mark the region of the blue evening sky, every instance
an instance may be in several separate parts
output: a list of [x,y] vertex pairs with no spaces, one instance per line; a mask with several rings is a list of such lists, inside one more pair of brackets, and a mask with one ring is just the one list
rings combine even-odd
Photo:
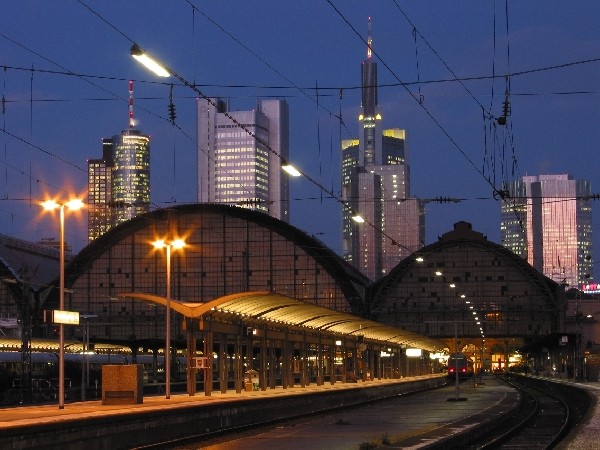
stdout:
[[[0,233],[31,240],[58,236],[56,220],[41,216],[36,202],[47,195],[86,194],[87,159],[101,157],[101,140],[128,127],[128,79],[135,80],[135,116],[140,130],[151,135],[151,197],[154,208],[196,201],[195,93],[175,80],[157,79],[140,67],[128,54],[133,40],[207,95],[229,97],[231,109],[252,109],[258,98],[286,98],[290,107],[291,160],[312,178],[339,197],[340,140],[358,136],[360,65],[366,54],[367,17],[372,16],[372,34],[379,74],[379,102],[385,128],[407,129],[412,195],[425,199],[451,197],[461,201],[446,203],[428,202],[426,208],[426,245],[434,242],[456,222],[464,219],[494,242],[499,242],[499,202],[493,198],[493,186],[500,190],[502,182],[525,174],[564,173],[591,180],[593,193],[600,192],[599,160],[600,140],[600,3],[595,0],[465,1],[346,0],[172,1],[3,0],[0,36],[0,87],[5,101],[0,117]],[[307,179],[292,179],[291,184],[291,224],[318,237],[337,252],[341,252],[341,205]],[[67,216],[67,239],[78,251],[86,245],[86,219]],[[494,126],[491,116],[500,117],[507,90],[511,114],[506,127]],[[168,123],[168,101],[172,81],[177,128]],[[600,251],[599,213],[595,213],[595,248]]]

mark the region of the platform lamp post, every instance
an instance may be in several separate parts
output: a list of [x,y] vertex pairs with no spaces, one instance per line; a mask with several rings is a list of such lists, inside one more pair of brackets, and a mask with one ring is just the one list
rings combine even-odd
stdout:
[[[49,200],[45,201],[40,204],[44,210],[51,211],[59,209],[60,226],[59,253],[59,309],[63,312],[65,308],[64,301],[65,286],[64,288],[65,268],[65,238],[65,207],[73,211],[81,209],[85,204],[79,199],[73,199],[63,202],[58,202],[55,200]],[[64,409],[64,393],[65,389],[64,370],[64,323],[59,323],[59,390],[58,395],[59,409]]]
[[171,330],[171,325],[170,321],[171,311],[170,305],[171,295],[171,249],[176,250],[181,249],[187,245],[183,239],[175,239],[169,242],[161,239],[151,243],[155,249],[166,249],[166,331],[164,356],[165,360],[164,368],[165,372],[165,398],[170,399],[170,366]]

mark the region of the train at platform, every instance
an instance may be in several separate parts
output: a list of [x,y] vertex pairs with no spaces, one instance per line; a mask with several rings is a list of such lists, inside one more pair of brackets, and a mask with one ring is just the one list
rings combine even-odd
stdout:
[[458,373],[458,378],[468,378],[473,376],[474,372],[474,365],[473,360],[463,353],[454,353],[449,356],[447,363],[447,369],[448,377],[455,378]]

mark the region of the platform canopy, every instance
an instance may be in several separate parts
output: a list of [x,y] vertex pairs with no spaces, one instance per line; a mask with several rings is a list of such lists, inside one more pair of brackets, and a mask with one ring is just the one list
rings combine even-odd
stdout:
[[[188,318],[193,319],[210,318],[216,321],[225,322],[237,321],[259,323],[272,327],[285,327],[291,329],[301,329],[315,333],[323,333],[341,337],[361,337],[367,342],[417,348],[433,352],[443,351],[445,345],[441,341],[349,314],[338,312],[316,305],[271,292],[265,291],[254,291],[229,295],[204,303],[187,303],[170,299],[170,308]],[[119,293],[118,297],[130,298],[166,306],[167,298],[139,292]]]

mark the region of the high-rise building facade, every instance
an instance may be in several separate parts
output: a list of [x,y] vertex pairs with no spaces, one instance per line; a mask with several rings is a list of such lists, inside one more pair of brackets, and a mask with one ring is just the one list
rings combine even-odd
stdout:
[[112,227],[149,211],[150,207],[150,138],[134,128],[132,105],[133,83],[129,82],[130,91],[129,128],[111,138],[102,138],[102,158],[88,160],[88,241],[90,242],[106,232]]
[[526,260],[535,268],[553,280],[574,287],[586,283],[593,279],[592,234],[591,183],[587,180],[576,180],[569,174],[525,176],[506,185],[505,190],[508,194],[501,203],[501,235],[503,245]]
[[102,158],[88,160],[88,241],[90,242],[109,230],[112,225],[112,211],[110,202],[112,197],[112,138],[102,138]]
[[[422,202],[410,196],[410,175],[407,157],[406,131],[399,128],[380,130],[381,115],[378,108],[377,79],[377,65],[372,59],[372,42],[369,22],[367,57],[361,64],[362,94],[362,106],[359,118],[361,126],[361,138],[342,141],[342,200],[347,207],[343,211],[343,257],[373,280],[382,277],[403,259],[424,245],[424,214]],[[367,221],[360,223],[352,219],[355,213]]]
[[228,203],[263,212],[289,223],[289,190],[287,177],[282,174],[282,162],[289,159],[289,112],[287,103],[283,100],[267,100],[257,101],[257,109],[249,111],[229,111],[228,104],[220,99],[198,99],[197,109],[198,157],[198,202]]
[[138,130],[131,128],[114,137],[113,138],[112,196],[114,219],[114,225],[118,224],[149,211],[150,199],[150,137],[143,134]]

